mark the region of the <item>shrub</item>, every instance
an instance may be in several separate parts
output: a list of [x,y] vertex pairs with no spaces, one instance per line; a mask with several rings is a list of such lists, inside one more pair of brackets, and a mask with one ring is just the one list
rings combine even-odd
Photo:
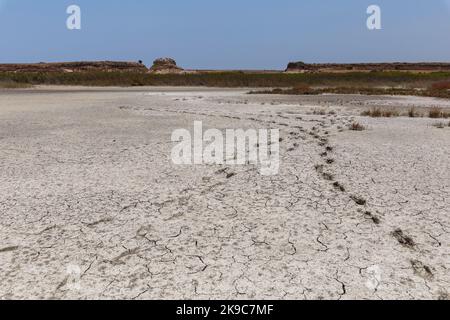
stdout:
[[315,109],[313,112],[313,115],[326,115],[326,110],[321,109],[319,110]]
[[361,115],[365,116],[376,117],[395,117],[399,116],[399,113],[395,110],[388,109],[372,108],[372,109],[364,111]]
[[395,110],[385,110],[383,114],[384,117],[397,117],[399,116],[399,112]]
[[410,108],[408,112],[408,116],[411,118],[418,117],[420,117],[420,114],[417,112],[416,112],[415,108]]
[[440,118],[442,114],[442,109],[434,107],[429,110],[429,117],[432,118]]
[[362,131],[366,129],[365,126],[364,126],[357,122],[353,122],[350,126],[349,129],[353,131]]
[[429,117],[432,118],[436,119],[439,118],[445,118],[445,119],[450,117],[450,112],[446,112],[441,109],[441,108],[434,107],[429,110]]

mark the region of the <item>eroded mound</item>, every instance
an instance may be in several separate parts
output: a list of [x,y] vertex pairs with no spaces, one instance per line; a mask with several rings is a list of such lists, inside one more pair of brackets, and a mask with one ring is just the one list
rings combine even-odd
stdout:
[[177,64],[175,60],[171,58],[158,58],[160,59],[156,59],[153,63],[153,65],[150,69],[151,72],[156,73],[179,73],[183,71],[183,69],[177,66]]

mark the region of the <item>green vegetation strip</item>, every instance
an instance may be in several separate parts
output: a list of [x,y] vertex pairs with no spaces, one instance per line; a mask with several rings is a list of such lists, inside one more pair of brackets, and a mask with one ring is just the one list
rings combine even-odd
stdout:
[[436,82],[450,81],[450,72],[417,73],[409,72],[370,72],[364,73],[360,72],[348,73],[307,73],[303,74],[285,73],[259,73],[237,72],[209,72],[186,74],[153,74],[126,72],[88,72],[66,73],[61,72],[37,73],[25,73],[3,72],[0,75],[0,83],[10,83],[28,85],[74,85],[97,86],[198,86],[221,87],[266,87],[293,88],[304,85],[313,86],[325,86],[338,88],[342,92],[344,87],[374,87],[378,86],[391,87],[401,86],[406,88],[427,87]]

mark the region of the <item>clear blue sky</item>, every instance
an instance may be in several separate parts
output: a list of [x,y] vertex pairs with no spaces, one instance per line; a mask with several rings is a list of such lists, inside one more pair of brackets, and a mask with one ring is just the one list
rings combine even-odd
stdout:
[[[288,61],[325,62],[408,61],[450,61],[450,0],[235,0],[52,0],[0,0],[0,62],[25,62],[91,60],[141,60],[150,65],[154,58],[166,56],[175,58],[179,65],[187,68],[244,69],[283,69]],[[66,27],[66,7],[71,4],[78,4],[82,10],[82,31],[69,31]],[[382,30],[370,31],[366,28],[366,10],[369,4],[378,4],[382,9]]]

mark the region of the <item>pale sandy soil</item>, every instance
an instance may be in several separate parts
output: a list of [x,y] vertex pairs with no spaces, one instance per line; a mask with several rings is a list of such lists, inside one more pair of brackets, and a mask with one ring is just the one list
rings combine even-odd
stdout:
[[[448,299],[450,283],[450,127],[439,129],[432,126],[437,120],[418,118],[372,119],[358,116],[362,109],[374,105],[407,108],[414,106],[422,110],[434,106],[450,107],[449,101],[423,98],[402,97],[324,96],[319,97],[246,95],[247,90],[146,88],[130,89],[39,88],[30,90],[0,91],[0,299],[26,298],[55,299],[89,298],[100,299],[349,299]],[[210,128],[280,128],[282,136],[280,175],[269,177],[260,175],[255,167],[175,166],[170,159],[172,130],[179,128],[191,129],[195,119]],[[357,132],[348,130],[346,126],[356,120],[366,125],[368,130]],[[312,115],[313,110],[326,110],[326,115]],[[343,186],[345,191],[333,186],[334,181]]]

